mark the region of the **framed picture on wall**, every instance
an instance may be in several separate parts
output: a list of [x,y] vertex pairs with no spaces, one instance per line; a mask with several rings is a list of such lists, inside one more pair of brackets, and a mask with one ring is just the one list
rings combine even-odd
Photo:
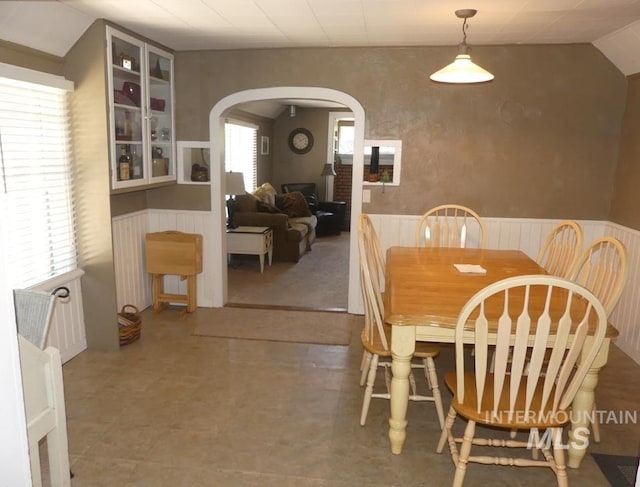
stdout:
[[269,137],[267,136],[261,136],[261,155],[268,155],[269,153]]

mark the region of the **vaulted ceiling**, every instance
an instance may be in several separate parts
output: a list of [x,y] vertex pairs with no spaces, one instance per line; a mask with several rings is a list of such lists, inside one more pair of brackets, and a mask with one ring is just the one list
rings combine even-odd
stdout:
[[105,0],[51,0],[47,1],[0,1],[0,38],[57,55],[62,57],[95,19],[105,18],[176,50],[229,49],[302,47],[455,45],[462,39],[461,21],[453,13],[459,8],[478,8],[478,14],[469,20],[468,41],[470,45],[514,44],[593,43],[625,74],[640,72],[640,57],[634,55],[640,43],[640,0],[485,0],[477,3],[447,0]]

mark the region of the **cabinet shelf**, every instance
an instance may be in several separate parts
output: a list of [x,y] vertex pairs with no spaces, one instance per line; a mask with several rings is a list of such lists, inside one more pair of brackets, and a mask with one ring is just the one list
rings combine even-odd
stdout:
[[154,76],[150,76],[149,78],[152,83],[155,84],[167,85],[170,84],[170,81],[162,78],[158,78]]
[[126,110],[131,111],[140,111],[141,107],[133,105],[126,105],[118,103],[114,103],[114,108]]
[[134,79],[138,79],[140,76],[140,72],[137,71],[124,68],[121,66],[113,63],[112,67],[114,71],[114,72],[118,73],[118,76],[125,76],[128,78]]

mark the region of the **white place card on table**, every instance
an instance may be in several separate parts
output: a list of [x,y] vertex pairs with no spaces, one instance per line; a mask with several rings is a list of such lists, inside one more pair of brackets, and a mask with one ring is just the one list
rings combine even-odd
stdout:
[[454,264],[454,266],[460,273],[475,274],[486,274],[486,269],[480,265],[476,264]]

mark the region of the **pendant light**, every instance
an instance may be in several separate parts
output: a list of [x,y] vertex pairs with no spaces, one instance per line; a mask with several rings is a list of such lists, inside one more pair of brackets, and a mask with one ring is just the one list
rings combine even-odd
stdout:
[[467,19],[473,17],[478,11],[474,9],[455,10],[455,15],[459,18],[465,19],[462,26],[463,38],[462,42],[459,46],[459,51],[453,63],[432,74],[429,79],[437,82],[462,84],[469,83],[477,83],[490,81],[494,79],[494,75],[472,62],[470,55],[470,49],[466,42]]

